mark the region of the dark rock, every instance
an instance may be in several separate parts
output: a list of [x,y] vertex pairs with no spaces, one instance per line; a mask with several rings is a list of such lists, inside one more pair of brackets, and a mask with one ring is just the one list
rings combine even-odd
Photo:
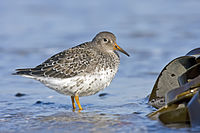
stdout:
[[38,101],[34,104],[42,104],[42,101]]
[[191,56],[183,56],[175,59],[165,66],[161,72],[154,86],[149,99],[149,104],[156,108],[159,108],[165,105],[165,96],[167,92],[175,88],[181,87],[180,86],[180,84],[178,80],[179,76],[180,76],[186,72],[190,67],[196,64],[196,62],[195,57]]
[[26,95],[27,94],[20,93],[16,93],[15,96],[17,97],[21,97]]
[[98,97],[103,97],[110,94],[106,93],[102,93],[98,95],[100,96]]
[[155,84],[149,99],[149,104],[160,109],[147,115],[150,118],[154,120],[158,120],[166,125],[179,124],[184,124],[192,126],[192,127],[199,126],[200,122],[200,117],[199,113],[200,107],[200,56],[200,47],[191,51],[185,56],[179,57],[172,61],[163,69],[158,78]]
[[37,104],[48,105],[55,104],[52,102],[46,102],[38,101],[34,104]]
[[199,126],[200,124],[200,117],[199,113],[200,107],[200,91],[194,95],[190,101],[187,106],[190,118],[190,122],[193,128],[194,127]]
[[197,48],[192,50],[186,54],[187,56],[190,55],[191,56],[192,55],[196,55],[200,54],[200,48]]

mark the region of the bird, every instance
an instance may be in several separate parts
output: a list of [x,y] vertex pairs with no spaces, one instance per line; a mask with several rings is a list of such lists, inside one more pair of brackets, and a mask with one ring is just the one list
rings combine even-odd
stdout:
[[73,47],[58,53],[47,59],[47,60],[33,68],[16,69],[13,75],[18,75],[29,78],[39,81],[49,88],[54,90],[59,93],[64,95],[71,96],[72,107],[75,111],[77,103],[79,110],[83,110],[83,109],[79,101],[79,97],[94,95],[108,86],[109,86],[115,75],[117,73],[120,62],[120,57],[117,51],[121,52],[128,56],[130,55],[127,52],[117,45],[116,40],[116,36],[112,33],[107,31],[103,31],[98,33],[92,40]]

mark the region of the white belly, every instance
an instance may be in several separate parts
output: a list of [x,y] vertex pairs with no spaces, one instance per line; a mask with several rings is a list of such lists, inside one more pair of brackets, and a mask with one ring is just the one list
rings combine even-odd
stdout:
[[63,94],[72,96],[76,95],[81,96],[85,96],[92,95],[107,87],[111,82],[114,77],[117,70],[106,69],[108,70],[104,71],[96,72],[91,75],[87,75],[87,74],[80,76],[76,76],[71,78],[63,79],[55,78],[37,77],[37,78],[35,77],[36,80],[38,80],[44,84],[48,87],[58,92]]

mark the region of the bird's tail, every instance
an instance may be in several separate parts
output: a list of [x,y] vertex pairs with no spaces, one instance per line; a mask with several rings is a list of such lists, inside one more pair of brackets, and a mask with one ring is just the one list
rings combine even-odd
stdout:
[[32,75],[31,72],[32,68],[27,68],[23,69],[16,69],[16,72],[14,73],[12,73],[12,75],[16,75],[27,76],[31,76]]

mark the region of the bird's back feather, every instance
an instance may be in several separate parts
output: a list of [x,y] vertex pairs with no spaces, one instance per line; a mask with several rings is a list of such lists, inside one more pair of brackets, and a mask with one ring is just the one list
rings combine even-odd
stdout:
[[59,53],[51,57],[41,64],[39,65],[34,68],[16,69],[17,72],[13,74],[16,75],[28,76],[39,77],[45,77],[64,78],[68,78],[73,77],[82,73],[89,72],[96,68],[94,67],[98,64],[98,60],[95,60],[91,58],[97,55],[96,51],[89,46],[85,47],[87,45],[91,45],[91,43],[89,42],[87,42]]

